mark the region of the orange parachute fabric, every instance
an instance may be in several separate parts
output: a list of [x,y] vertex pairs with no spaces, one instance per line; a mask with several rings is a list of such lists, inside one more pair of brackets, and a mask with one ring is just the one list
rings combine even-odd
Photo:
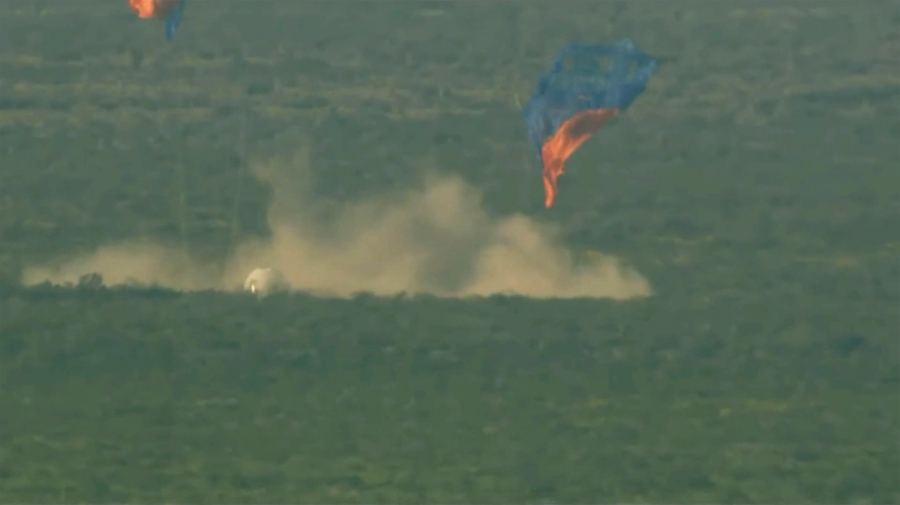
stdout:
[[545,191],[545,207],[550,209],[558,192],[557,178],[563,174],[566,160],[590,137],[606,123],[618,115],[619,109],[597,109],[583,111],[565,121],[560,127],[555,134],[544,142],[541,149],[541,157],[543,164],[543,180]]

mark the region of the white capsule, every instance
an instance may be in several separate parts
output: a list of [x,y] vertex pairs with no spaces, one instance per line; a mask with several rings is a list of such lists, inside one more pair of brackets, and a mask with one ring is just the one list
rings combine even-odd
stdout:
[[244,291],[249,291],[261,297],[276,292],[289,290],[289,285],[286,278],[279,270],[268,267],[266,268],[257,268],[251,272],[245,281],[244,286]]

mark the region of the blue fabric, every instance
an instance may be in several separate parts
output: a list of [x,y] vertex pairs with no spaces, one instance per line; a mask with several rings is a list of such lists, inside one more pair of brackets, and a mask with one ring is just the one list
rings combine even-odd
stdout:
[[658,61],[641,50],[628,38],[609,45],[586,45],[572,44],[560,49],[552,67],[541,77],[533,96],[526,104],[523,109],[529,139],[540,158],[542,144],[555,133],[565,121],[585,110],[615,109],[621,112],[627,109],[644,90],[649,79],[657,68]]
[[182,20],[185,6],[186,0],[180,0],[180,2],[176,5],[165,19],[165,37],[167,41],[171,41],[174,37],[177,30]]

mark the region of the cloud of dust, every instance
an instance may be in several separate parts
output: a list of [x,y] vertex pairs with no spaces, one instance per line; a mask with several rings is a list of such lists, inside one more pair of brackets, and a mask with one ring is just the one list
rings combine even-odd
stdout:
[[272,161],[255,165],[256,176],[271,183],[275,196],[267,218],[273,235],[268,241],[241,244],[222,270],[198,265],[176,248],[136,242],[106,246],[91,254],[50,265],[25,269],[24,280],[29,284],[47,281],[57,283],[76,282],[81,275],[99,272],[108,286],[133,281],[184,290],[213,289],[235,289],[254,268],[270,266],[282,271],[293,289],[329,296],[347,297],[360,292],[388,295],[404,292],[454,297],[503,293],[542,298],[586,297],[624,299],[650,295],[650,284],[639,274],[610,256],[581,263],[561,244],[556,228],[519,216],[493,220],[482,208],[480,194],[457,177],[425,176],[418,188],[339,207],[328,215],[329,203],[315,198],[310,191],[310,172],[303,156],[290,161]]
[[153,285],[188,291],[214,288],[220,271],[208,266],[204,267],[189,259],[183,251],[177,248],[140,241],[132,241],[102,247],[91,253],[56,261],[49,264],[27,267],[23,273],[23,281],[27,286],[47,282],[55,284],[76,284],[81,276],[92,273],[101,273],[105,285]]

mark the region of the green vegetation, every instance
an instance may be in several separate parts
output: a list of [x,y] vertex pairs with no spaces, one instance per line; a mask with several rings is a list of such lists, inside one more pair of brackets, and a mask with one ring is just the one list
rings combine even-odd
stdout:
[[[899,6],[892,2],[574,2],[554,11],[550,2],[193,2],[175,42],[164,44],[160,24],[135,20],[123,2],[0,2],[0,501],[7,503],[377,503],[540,502],[895,503],[900,501],[900,314],[900,151]],[[21,286],[25,266],[138,236],[176,244],[209,263],[221,261],[237,240],[267,236],[271,188],[246,172],[254,159],[293,156],[301,143],[309,147],[316,193],[338,205],[414,183],[423,159],[483,190],[485,208],[496,217],[518,212],[560,225],[570,247],[622,255],[652,282],[655,295],[635,301],[360,296],[339,300],[284,293],[261,301],[237,294],[140,288]],[[573,156],[557,207],[543,211],[518,108],[561,43],[624,37],[669,60],[635,106]]]

